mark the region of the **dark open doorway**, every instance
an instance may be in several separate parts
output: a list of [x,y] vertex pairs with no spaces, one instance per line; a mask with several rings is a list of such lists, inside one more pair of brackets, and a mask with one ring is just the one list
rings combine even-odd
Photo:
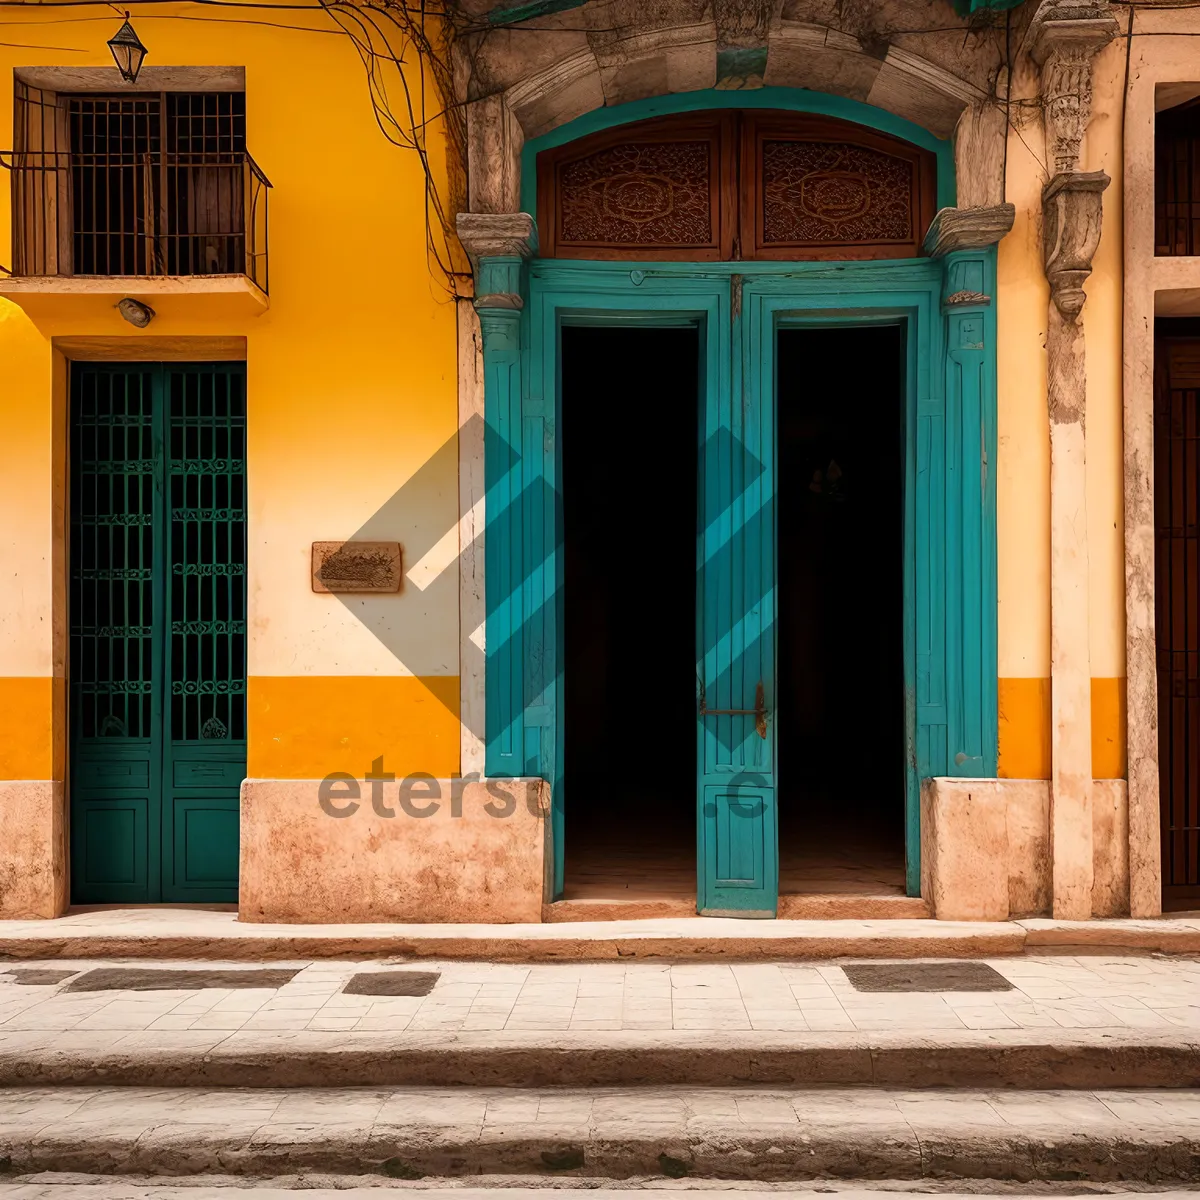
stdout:
[[700,342],[697,328],[566,327],[562,332],[560,445],[563,487],[565,704],[564,722],[565,900],[630,901],[664,912],[695,912],[696,781],[695,596]]
[[905,855],[903,601],[904,493],[903,448],[903,330],[898,326],[785,329],[778,334],[777,413],[779,639],[777,677],[780,893],[903,895]]

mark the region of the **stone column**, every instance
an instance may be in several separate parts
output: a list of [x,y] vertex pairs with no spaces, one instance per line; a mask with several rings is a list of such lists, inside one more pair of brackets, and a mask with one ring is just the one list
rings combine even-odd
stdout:
[[1118,27],[1105,4],[1087,0],[1044,0],[1029,26],[1031,55],[1040,68],[1047,157],[1054,171],[1043,191],[1043,255],[1051,295],[1047,331],[1048,393],[1051,457],[1051,735],[1050,838],[1052,858],[1052,911],[1055,918],[1082,920],[1092,916],[1093,851],[1089,620],[1085,429],[1086,421],[1085,333],[1079,318],[1086,298],[1083,289],[1100,238],[1102,193],[1110,181],[1105,173],[1079,171],[1080,145],[1091,115],[1091,57],[1113,37]]

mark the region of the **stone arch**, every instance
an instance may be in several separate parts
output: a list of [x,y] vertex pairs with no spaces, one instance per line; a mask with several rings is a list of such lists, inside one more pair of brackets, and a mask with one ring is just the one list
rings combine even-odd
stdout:
[[914,0],[895,0],[883,6],[837,5],[819,0],[592,0],[579,7],[506,25],[492,13],[493,26],[465,37],[458,47],[459,96],[466,108],[468,144],[468,211],[486,214],[513,213],[520,209],[520,158],[524,144],[590,112],[635,101],[710,89],[797,88],[856,100],[910,121],[942,139],[954,138],[959,209],[1001,205],[1006,117],[995,96],[1004,92],[1004,69],[993,39],[972,31],[943,0],[930,5]]

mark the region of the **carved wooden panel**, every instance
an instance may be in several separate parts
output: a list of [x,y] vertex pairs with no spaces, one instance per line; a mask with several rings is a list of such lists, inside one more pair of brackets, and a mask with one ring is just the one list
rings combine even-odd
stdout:
[[642,122],[539,155],[539,226],[545,255],[557,257],[710,260],[730,257],[735,214],[731,203],[734,162],[731,115],[717,114],[711,117]]
[[915,257],[935,209],[935,161],[933,155],[912,145],[845,122],[799,114],[729,112],[702,118],[687,116],[637,123],[538,155],[539,223],[545,256],[609,259],[794,259]]
[[741,139],[744,186],[740,211],[743,253],[748,258],[890,258],[916,256],[935,209],[935,171],[933,155],[917,147],[858,126],[828,118],[794,117],[770,113],[746,115]]

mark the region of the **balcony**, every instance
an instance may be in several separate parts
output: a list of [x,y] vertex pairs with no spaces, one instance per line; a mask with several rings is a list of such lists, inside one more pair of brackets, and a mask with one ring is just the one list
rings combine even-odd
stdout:
[[128,296],[145,302],[159,314],[201,319],[259,315],[268,305],[268,199],[271,183],[244,147],[244,114],[219,110],[226,94],[135,97],[55,96],[52,103],[29,98],[18,109],[18,149],[0,153],[0,165],[10,172],[13,213],[12,268],[0,278],[0,295],[22,306],[35,321],[78,323],[81,318],[114,319],[116,302]]

